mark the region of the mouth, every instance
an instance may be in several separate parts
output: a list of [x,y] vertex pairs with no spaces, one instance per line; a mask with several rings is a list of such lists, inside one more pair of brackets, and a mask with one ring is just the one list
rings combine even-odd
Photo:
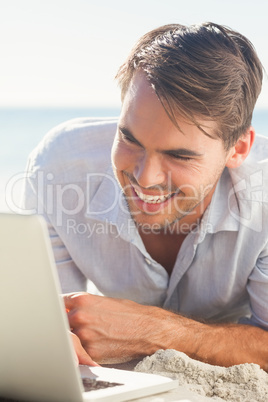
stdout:
[[137,189],[133,187],[135,193],[139,198],[139,199],[147,204],[160,204],[165,202],[173,196],[174,196],[175,193],[168,194],[164,195],[157,195],[155,196],[151,195],[147,195],[143,193],[138,191]]

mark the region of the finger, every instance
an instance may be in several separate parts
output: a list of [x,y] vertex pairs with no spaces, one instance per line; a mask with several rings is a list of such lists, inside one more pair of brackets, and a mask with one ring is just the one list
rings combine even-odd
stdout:
[[72,293],[62,294],[62,296],[66,309],[68,312],[76,306],[77,304],[78,297],[88,294],[84,292],[75,292],[77,293]]
[[100,367],[100,365],[91,359],[89,355],[88,355],[84,349],[83,350],[83,351],[77,355],[79,363],[79,364],[91,366],[98,367]]
[[73,343],[77,359],[78,359],[78,363],[80,364],[92,366],[99,366],[99,364],[92,360],[90,356],[87,353],[84,348],[83,348],[79,339],[75,334],[71,333]]

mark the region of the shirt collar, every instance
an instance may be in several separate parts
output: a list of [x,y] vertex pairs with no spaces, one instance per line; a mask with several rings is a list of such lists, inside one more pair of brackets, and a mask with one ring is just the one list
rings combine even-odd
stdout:
[[199,241],[202,241],[206,233],[216,233],[220,231],[238,231],[240,223],[239,222],[239,207],[233,184],[230,174],[230,171],[226,168],[225,168],[217,184],[210,204],[206,210],[203,216],[201,223],[201,227],[200,231],[201,233]]

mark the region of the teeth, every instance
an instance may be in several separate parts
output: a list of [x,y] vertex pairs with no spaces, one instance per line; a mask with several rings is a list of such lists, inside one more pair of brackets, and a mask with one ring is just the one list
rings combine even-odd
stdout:
[[146,195],[140,192],[135,189],[134,189],[136,194],[137,194],[140,199],[146,203],[154,204],[163,202],[167,200],[167,199],[171,197],[171,194],[167,195],[157,195],[159,196]]

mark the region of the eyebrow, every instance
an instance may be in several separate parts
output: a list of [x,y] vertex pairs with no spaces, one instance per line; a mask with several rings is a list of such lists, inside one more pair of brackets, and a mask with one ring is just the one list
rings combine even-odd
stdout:
[[[176,155],[192,157],[199,157],[203,155],[204,154],[185,148],[175,148],[177,149],[165,150],[161,150],[157,151],[160,152],[162,154],[171,155],[169,156]],[[145,148],[134,136],[126,127],[120,126],[118,127],[121,132],[132,141],[143,148]]]

